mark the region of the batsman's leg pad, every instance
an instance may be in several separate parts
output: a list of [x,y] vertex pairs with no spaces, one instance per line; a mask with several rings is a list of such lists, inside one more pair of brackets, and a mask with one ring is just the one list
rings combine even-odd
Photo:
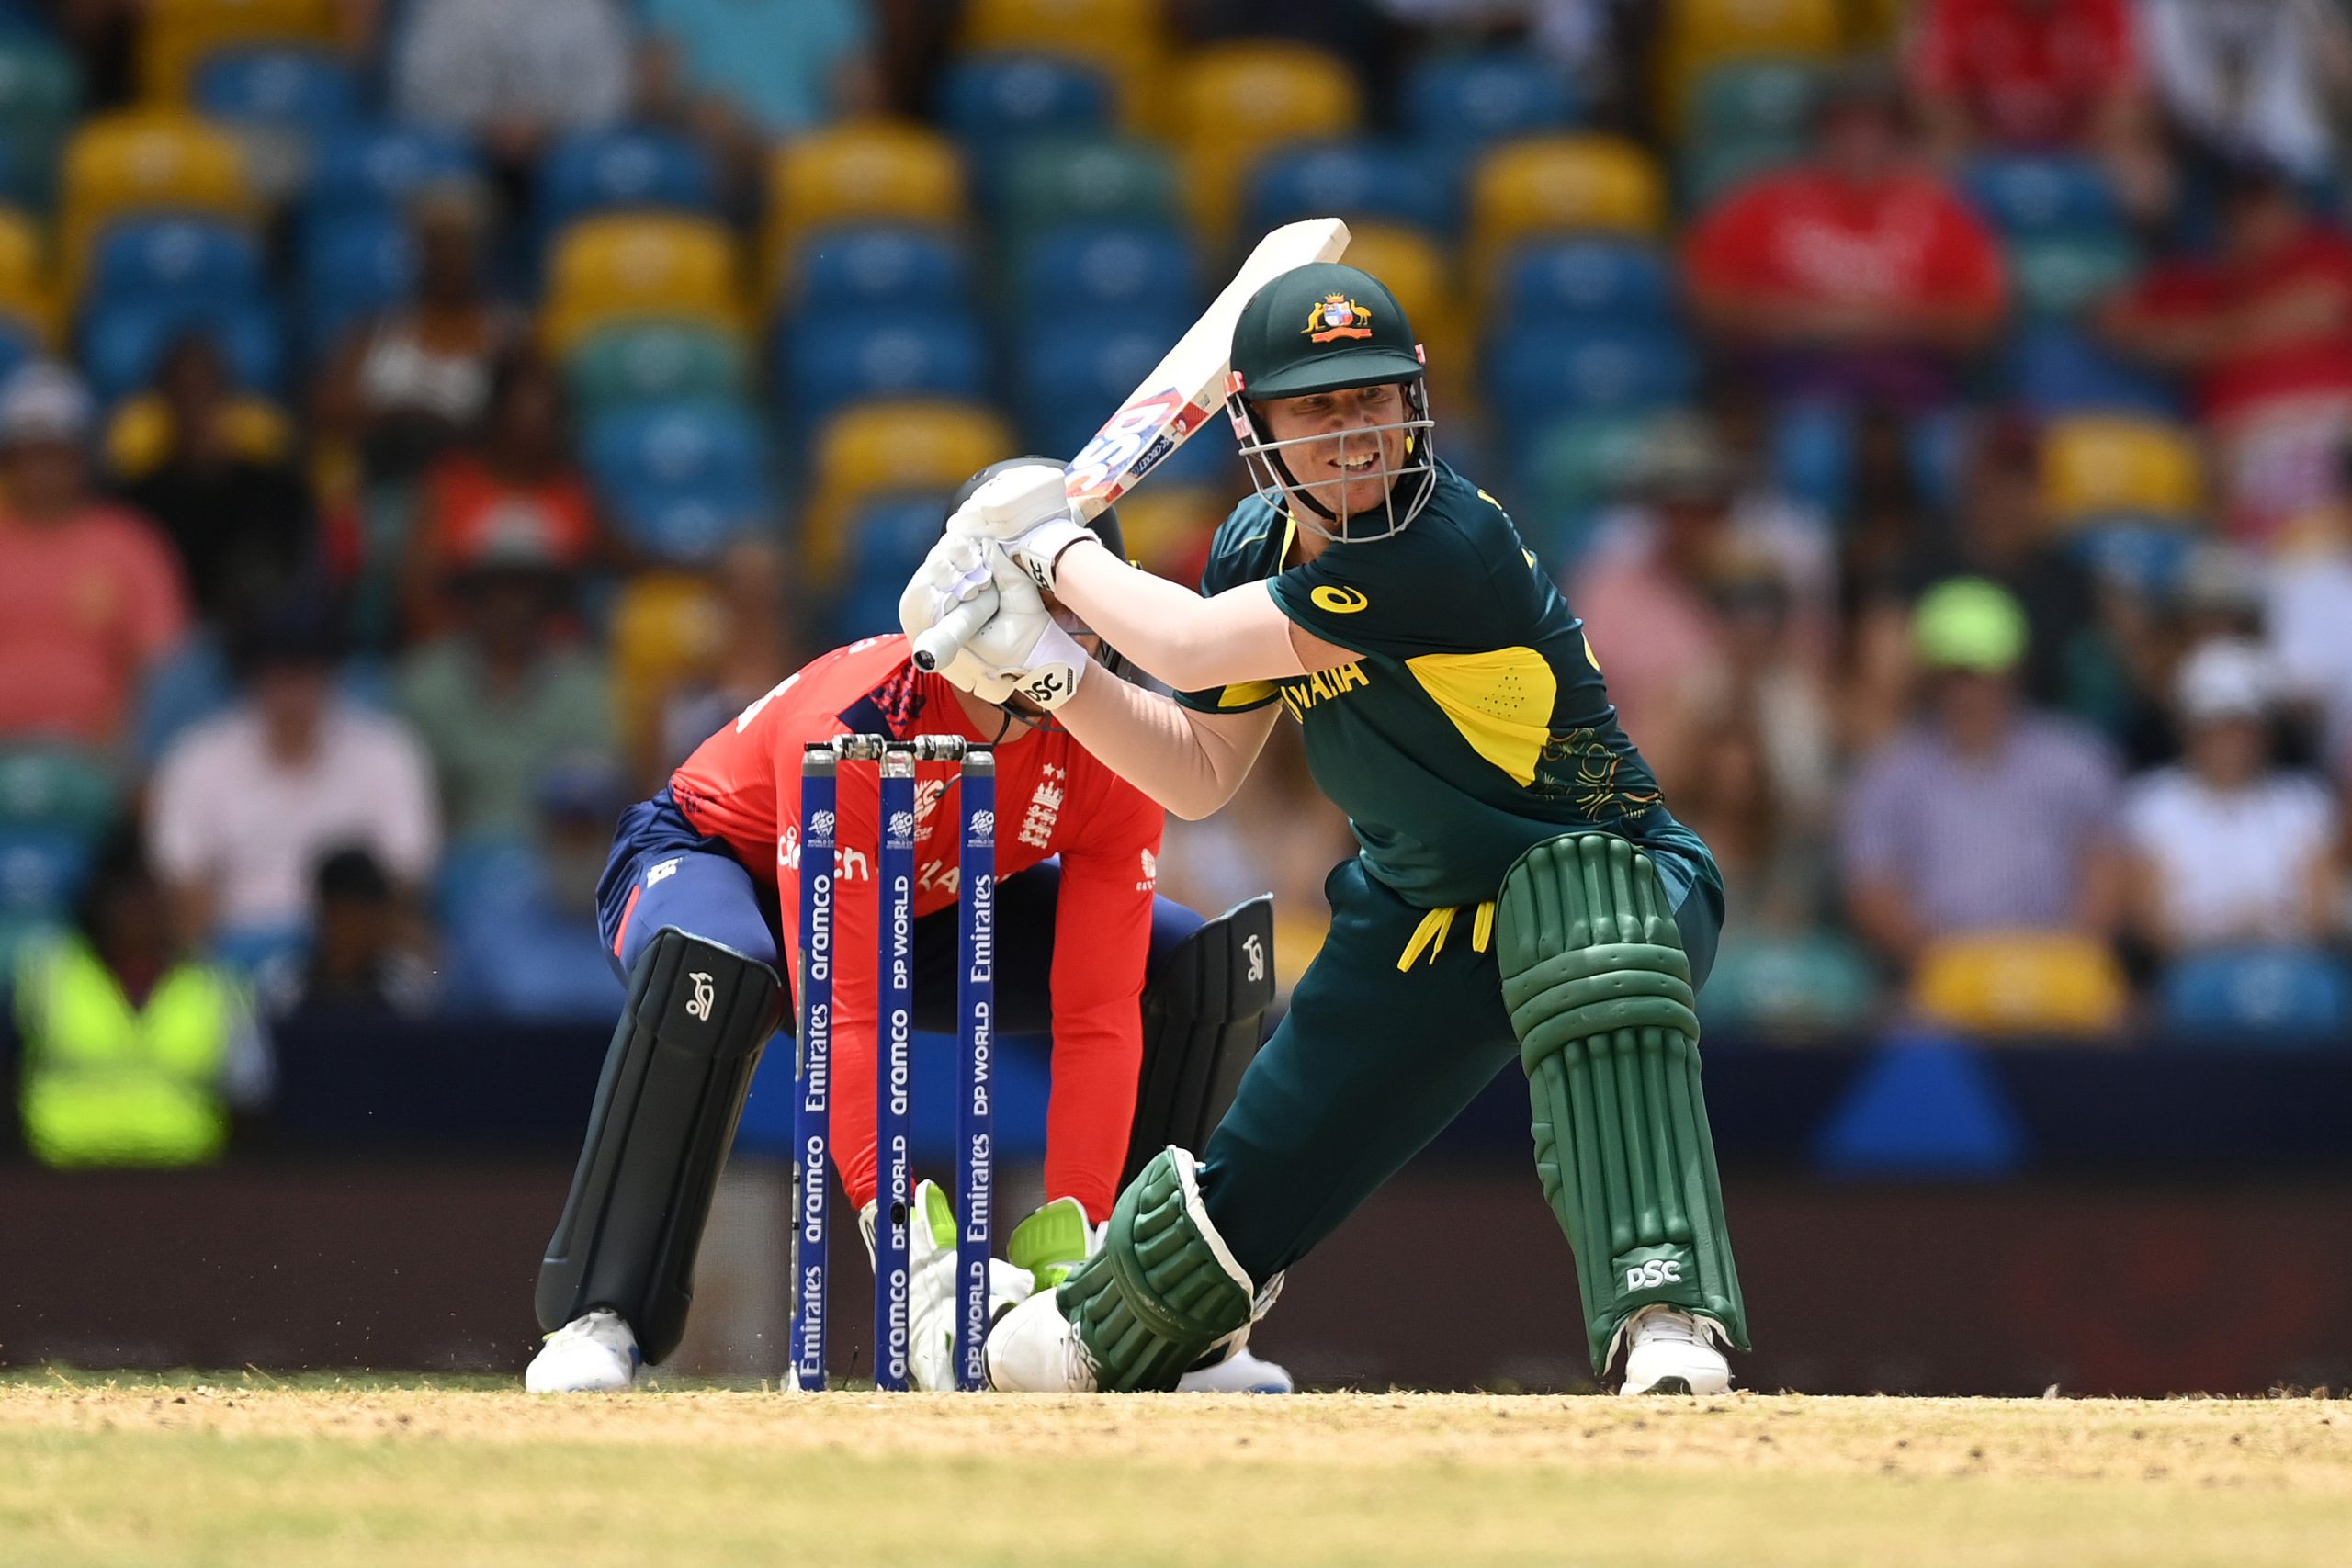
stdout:
[[1254,1292],[1248,1275],[1232,1258],[1202,1208],[1193,1156],[1170,1146],[1155,1156],[1115,1203],[1102,1247],[1059,1287],[1057,1299],[1096,1371],[1097,1388],[1104,1392],[1170,1391],[1210,1347],[1250,1321]]
[[684,1328],[696,1250],[754,1068],[782,1011],[783,987],[774,968],[725,947],[673,929],[662,931],[639,955],[597,1091],[581,1161],[539,1274],[535,1304],[542,1328],[551,1332],[594,1307],[610,1307],[628,1320],[648,1362],[659,1362],[675,1349]]
[[1613,834],[1566,834],[1532,848],[1506,874],[1498,902],[1498,958],[1506,1001],[1531,1088],[1536,1160],[1545,1196],[1575,1251],[1594,1366],[1604,1371],[1613,1337],[1632,1312],[1656,1302],[1675,1304],[1713,1318],[1738,1348],[1748,1343],[1702,1089],[1691,974],[1662,883],[1645,853]]
[[1123,1188],[1164,1147],[1202,1148],[1232,1100],[1262,1038],[1262,1016],[1275,998],[1272,900],[1261,895],[1204,923],[1157,964],[1143,991],[1143,1054]]

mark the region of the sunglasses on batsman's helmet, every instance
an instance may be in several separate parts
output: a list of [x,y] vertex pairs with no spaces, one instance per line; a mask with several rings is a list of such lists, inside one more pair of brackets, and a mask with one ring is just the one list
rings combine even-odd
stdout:
[[[1244,306],[1234,333],[1227,407],[1240,455],[1261,495],[1308,528],[1333,539],[1359,542],[1392,536],[1408,525],[1428,503],[1437,482],[1423,354],[1400,305],[1383,283],[1360,268],[1329,261],[1295,267],[1267,283]],[[1285,403],[1282,422],[1305,421],[1319,428],[1279,434],[1271,407]],[[1394,385],[1398,398],[1385,408],[1377,397],[1348,400],[1346,394]],[[1394,408],[1402,418],[1378,417]]]

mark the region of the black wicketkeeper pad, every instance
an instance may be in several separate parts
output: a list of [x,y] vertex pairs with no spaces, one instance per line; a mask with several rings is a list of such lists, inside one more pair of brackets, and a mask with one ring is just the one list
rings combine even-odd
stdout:
[[1612,834],[1566,835],[1532,848],[1507,874],[1498,901],[1498,941],[1504,995],[1531,1088],[1535,1156],[1544,1195],[1575,1251],[1594,1369],[1604,1372],[1612,1337],[1634,1310],[1656,1302],[1677,1304],[1716,1319],[1736,1348],[1747,1347],[1744,1309],[1728,1240],[1714,1154],[1703,1104],[1691,974],[1662,883],[1645,854]]
[[1171,1145],[1198,1154],[1230,1104],[1261,1043],[1263,1015],[1275,997],[1272,896],[1261,895],[1208,921],[1165,957],[1151,974],[1143,994],[1143,1051],[1123,1190],[1162,1149]]
[[685,1326],[695,1254],[754,1069],[781,1013],[784,988],[771,966],[676,930],[663,930],[639,955],[596,1093],[581,1161],[539,1274],[535,1304],[542,1329],[551,1332],[593,1308],[611,1308],[628,1319],[647,1363],[660,1362],[676,1348]]

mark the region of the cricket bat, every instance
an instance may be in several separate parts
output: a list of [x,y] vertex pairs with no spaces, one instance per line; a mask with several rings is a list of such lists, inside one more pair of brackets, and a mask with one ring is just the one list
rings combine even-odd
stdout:
[[[1085,524],[1131,490],[1193,434],[1224,403],[1233,329],[1245,304],[1267,281],[1296,266],[1340,258],[1350,241],[1349,228],[1337,218],[1296,221],[1270,231],[1252,250],[1231,280],[1070,463],[1064,476],[1064,490],[1072,518]],[[984,591],[954,610],[915,641],[913,660],[925,671],[944,663],[986,623],[996,608],[994,592]]]

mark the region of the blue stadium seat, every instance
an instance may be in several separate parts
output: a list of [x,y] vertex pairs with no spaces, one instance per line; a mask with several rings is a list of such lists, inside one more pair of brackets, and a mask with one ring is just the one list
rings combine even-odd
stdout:
[[50,826],[0,825],[0,915],[36,918],[63,915],[78,893],[93,851],[90,839],[80,833]]
[[111,225],[100,242],[87,288],[85,310],[119,303],[213,300],[256,296],[265,287],[265,267],[259,246],[252,235],[238,226],[193,218],[163,218]]
[[82,73],[74,55],[48,30],[48,27],[0,27],[0,198],[36,211],[47,211],[53,200],[62,149],[73,130],[83,96]]
[[2030,321],[2014,330],[2006,354],[2008,382],[2013,398],[2040,419],[2086,412],[2129,412],[2176,419],[2183,412],[2179,398],[2162,378],[2113,355],[2084,331],[2057,321]]
[[0,750],[0,822],[21,826],[39,826],[85,835],[103,831],[114,815],[119,793],[113,772],[102,756],[62,743],[17,742]]
[[[550,895],[546,863],[530,840],[482,840],[453,846],[435,893],[450,936],[445,1001],[450,1010],[544,1021],[604,1020],[615,1011],[624,996],[591,919],[560,911]],[[470,863],[470,875],[454,880],[448,874],[462,862]]]
[[707,563],[735,538],[775,525],[776,509],[763,438],[752,411],[733,403],[696,401],[617,411],[594,422],[587,439],[588,465],[599,491],[621,531],[641,548],[668,561]]
[[2197,1044],[2224,1049],[2240,1044],[2339,1045],[2347,1023],[2352,1023],[2352,979],[2340,961],[2322,952],[2293,949],[2254,949],[2198,954],[2178,960],[2165,972],[2160,987],[2161,1011],[2167,1030]]
[[986,334],[978,317],[955,309],[924,309],[919,304],[906,310],[807,310],[779,322],[774,339],[777,380],[795,416],[809,430],[842,405],[865,399],[889,397],[986,398],[990,358]]
[[85,315],[81,333],[81,359],[95,396],[107,404],[147,388],[164,355],[183,334],[200,331],[211,336],[222,352],[236,384],[245,389],[277,397],[283,389],[284,349],[280,322],[275,311],[263,299],[130,299],[105,304]]
[[910,579],[939,537],[949,495],[919,492],[886,495],[859,509],[848,525],[849,555],[841,592],[833,599],[833,635],[837,643],[899,630],[897,604]]
[[1140,222],[1072,224],[1051,229],[1024,243],[1012,291],[1014,310],[1024,319],[1041,320],[1073,310],[1146,313],[1157,319],[1192,319],[1198,304],[1199,276],[1195,254],[1183,232],[1172,225]]
[[678,135],[658,130],[622,130],[572,132],[558,141],[539,163],[535,220],[543,241],[582,217],[616,209],[655,209],[700,214],[715,213],[718,206],[717,175],[708,157],[697,145]]
[[2178,583],[2200,540],[2197,532],[2167,522],[2120,517],[2104,519],[2068,531],[2062,540],[2066,552],[2095,577],[2123,588],[2141,598],[2162,602]]
[[470,142],[460,134],[414,126],[357,124],[331,132],[318,143],[311,166],[308,202],[313,211],[360,207],[398,207],[413,190],[435,182],[477,177],[482,173],[480,160]]
[[1013,142],[1043,135],[1104,134],[1112,130],[1115,107],[1112,87],[1101,73],[1061,55],[982,54],[964,57],[948,68],[940,90],[942,118],[950,134],[984,158],[991,158]]
[[1583,238],[1536,243],[1515,250],[1504,263],[1490,313],[1524,321],[1604,317],[1624,321],[1669,320],[1676,305],[1672,265],[1657,248],[1637,242]]
[[0,385],[22,365],[40,355],[42,345],[34,327],[19,317],[0,317]]
[[356,208],[315,214],[301,226],[299,252],[300,332],[306,353],[315,357],[366,318],[408,297],[416,283],[417,260],[411,230],[397,212],[388,208]]
[[2124,220],[2115,193],[2098,164],[2089,158],[2061,155],[2018,154],[1983,157],[1972,162],[1962,175],[1966,197],[1996,229],[2011,237],[2104,232],[2120,230]]
[[[1071,314],[1034,323],[1014,349],[1014,400],[1019,422],[1031,450],[1066,459],[1074,456],[1158,362],[1174,341],[1166,320],[1141,321],[1112,312],[1104,315]],[[1211,429],[1190,442],[1152,475],[1154,483],[1182,482],[1224,471],[1217,449],[1219,433]]]
[[1454,222],[1458,207],[1456,182],[1437,159],[1413,146],[1373,140],[1350,140],[1283,146],[1256,161],[1249,180],[1247,227],[1255,232],[1304,218],[1335,215],[1346,219],[1374,219],[1442,234]]
[[1514,324],[1488,345],[1484,361],[1488,406],[1517,435],[1564,412],[1648,411],[1689,400],[1697,388],[1697,362],[1690,345],[1679,333],[1661,324],[1538,321]]
[[1417,141],[1459,158],[1498,140],[1565,129],[1577,122],[1582,107],[1563,70],[1555,63],[1533,52],[1498,51],[1425,59],[1412,67],[1403,86],[1405,129]]
[[796,252],[796,301],[803,309],[823,306],[881,306],[912,308],[970,305],[974,295],[973,269],[967,253],[951,235],[936,228],[916,225],[847,225],[826,229],[804,241]]
[[331,51],[296,46],[274,46],[221,51],[206,57],[195,78],[193,95],[196,107],[208,118],[294,132],[308,141],[352,122],[359,114],[360,94],[355,73],[345,62]]

